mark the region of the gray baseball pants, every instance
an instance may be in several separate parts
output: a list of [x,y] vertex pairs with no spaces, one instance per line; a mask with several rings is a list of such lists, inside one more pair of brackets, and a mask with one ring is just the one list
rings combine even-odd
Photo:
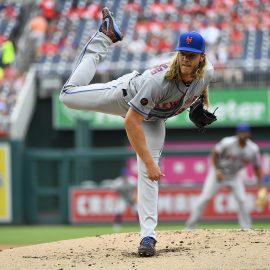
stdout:
[[[78,58],[73,71],[63,88],[60,95],[60,100],[68,107],[73,109],[93,111],[122,116],[125,116],[129,108],[128,102],[130,99],[129,95],[123,96],[123,89],[128,89],[129,80],[138,75],[136,71],[125,75],[115,80],[106,83],[90,84],[96,72],[98,64],[106,57],[109,47],[112,43],[110,39],[102,33],[98,32],[88,41]],[[137,154],[138,172],[138,211],[141,229],[141,238],[148,236],[156,238],[155,229],[157,225],[158,215],[158,182],[149,180],[145,166]],[[163,119],[158,121],[147,121],[143,122],[143,127],[148,147],[156,163],[159,163],[159,161],[163,146],[165,137],[165,123]]]
[[215,171],[213,167],[211,167],[207,176],[205,183],[203,187],[202,192],[199,197],[197,203],[192,211],[189,219],[187,220],[186,225],[188,229],[193,229],[197,224],[200,218],[207,203],[214,195],[220,188],[225,186],[230,188],[238,204],[239,209],[238,212],[238,217],[239,223],[241,228],[245,229],[249,229],[251,226],[251,219],[245,204],[246,194],[243,182],[237,176],[233,176],[220,182],[217,181]]

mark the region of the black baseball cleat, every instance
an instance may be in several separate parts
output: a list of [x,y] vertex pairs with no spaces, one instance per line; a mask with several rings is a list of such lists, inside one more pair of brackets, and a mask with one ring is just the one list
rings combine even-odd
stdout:
[[138,248],[138,252],[139,256],[144,257],[150,257],[155,255],[156,253],[155,245],[157,241],[154,238],[150,237],[145,237],[141,240],[140,245]]
[[103,20],[102,18],[102,23],[99,29],[99,31],[103,33],[111,39],[113,43],[115,43],[119,41],[123,38],[122,34],[119,29],[114,20],[112,12],[106,7],[105,6],[102,10]]

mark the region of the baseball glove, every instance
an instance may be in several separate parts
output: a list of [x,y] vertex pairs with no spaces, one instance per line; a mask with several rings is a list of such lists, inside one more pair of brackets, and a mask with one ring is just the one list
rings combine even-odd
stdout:
[[259,189],[257,193],[256,204],[258,207],[263,208],[267,205],[267,189],[264,187],[263,187]]
[[212,113],[205,109],[204,108],[203,100],[203,96],[202,96],[190,106],[189,117],[192,122],[199,128],[199,131],[204,132],[205,128],[205,126],[209,125],[215,121],[217,120],[217,118],[215,114],[214,114],[216,110]]

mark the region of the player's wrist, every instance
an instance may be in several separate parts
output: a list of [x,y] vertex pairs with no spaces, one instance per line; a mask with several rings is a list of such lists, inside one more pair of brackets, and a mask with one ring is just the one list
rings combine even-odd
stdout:
[[145,160],[144,162],[147,168],[148,167],[155,165],[155,163],[153,159],[147,159],[149,160]]

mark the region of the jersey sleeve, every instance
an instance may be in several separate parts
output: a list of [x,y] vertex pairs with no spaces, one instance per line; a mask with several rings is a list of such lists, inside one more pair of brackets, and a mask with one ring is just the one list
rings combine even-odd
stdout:
[[215,145],[214,150],[216,152],[219,154],[221,154],[226,148],[228,144],[228,140],[229,139],[225,138],[223,139]]
[[154,79],[150,77],[146,77],[142,83],[138,92],[129,102],[130,107],[131,107],[140,114],[142,114],[146,119],[150,112],[161,99],[161,89],[158,84]]
[[258,167],[260,166],[260,154],[259,147],[256,146],[254,149],[254,153],[253,157],[251,161],[253,165],[253,166]]

